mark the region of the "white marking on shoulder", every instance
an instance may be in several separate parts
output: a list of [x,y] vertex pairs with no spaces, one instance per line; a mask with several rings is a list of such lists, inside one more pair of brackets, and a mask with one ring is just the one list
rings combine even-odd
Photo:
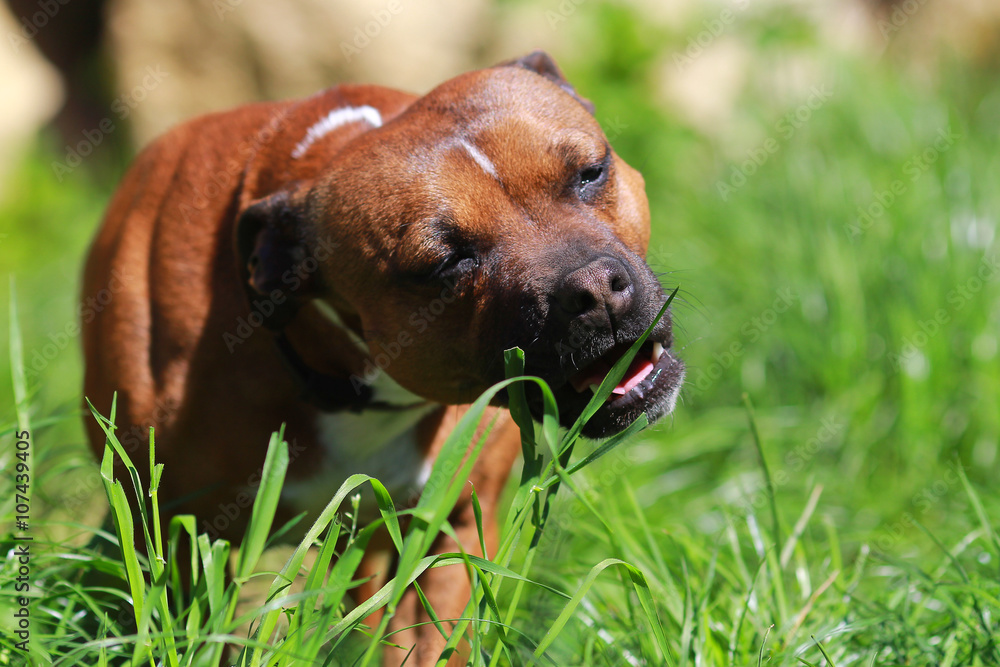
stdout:
[[337,128],[349,123],[363,120],[373,127],[379,127],[383,124],[380,112],[374,107],[367,105],[355,107],[345,107],[332,110],[323,118],[308,128],[305,136],[296,146],[291,155],[294,160],[303,156],[314,143]]
[[475,145],[463,138],[459,140],[460,144],[466,151],[484,171],[495,179],[500,180],[495,166],[489,158]]

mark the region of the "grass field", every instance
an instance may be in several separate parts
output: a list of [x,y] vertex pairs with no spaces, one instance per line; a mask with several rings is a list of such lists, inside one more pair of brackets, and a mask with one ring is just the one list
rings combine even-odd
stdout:
[[[533,664],[572,665],[1000,665],[1000,486],[1000,354],[1000,278],[996,234],[1000,195],[1000,100],[995,71],[945,57],[921,71],[890,53],[878,59],[832,52],[803,22],[760,15],[737,22],[732,31],[751,45],[753,72],[725,128],[698,131],[654,101],[649,85],[669,48],[681,49],[687,37],[664,33],[628,10],[597,3],[582,7],[572,26],[589,40],[588,58],[563,63],[579,90],[593,100],[618,152],[644,173],[654,219],[649,261],[668,287],[681,287],[673,312],[689,378],[674,418],[647,429],[571,475],[559,488],[537,546],[526,547],[532,529],[518,510],[533,503],[534,468],[511,491],[510,548],[476,574],[498,596],[494,610],[487,595],[474,616],[504,623],[472,622],[478,665]],[[33,664],[118,664],[132,657],[137,630],[158,652],[156,661],[138,656],[138,664],[198,664],[187,645],[236,629],[238,617],[217,615],[233,601],[211,583],[223,546],[209,550],[207,585],[191,607],[179,606],[154,584],[145,591],[147,617],[134,618],[138,579],[128,559],[86,549],[108,508],[104,484],[82,440],[79,342],[73,328],[81,260],[121,166],[113,159],[94,161],[57,183],[49,165],[60,152],[56,141],[44,134],[0,204],[0,262],[15,278],[26,379],[21,418],[30,424],[35,456],[32,506],[35,591],[32,613]],[[346,627],[334,591],[351,577],[309,581],[298,614],[285,613],[293,627]],[[5,533],[0,583],[0,664],[20,664],[13,650],[16,563]],[[15,410],[0,412],[0,517],[14,515]],[[796,93],[777,94],[767,73],[791,54],[809,63],[810,81]],[[371,644],[359,631],[327,664],[349,664]],[[320,656],[331,648],[303,630],[285,645]],[[262,539],[259,526],[241,551],[241,574],[252,572]],[[0,406],[16,405],[6,353],[0,361]],[[80,575],[95,567],[107,571],[114,592],[87,588]],[[423,534],[408,536],[408,564],[418,568]],[[572,462],[582,461],[598,445],[576,442]],[[257,623],[277,623],[281,610],[264,609]],[[634,568],[593,569],[616,558]],[[11,348],[7,326],[0,331],[0,350]],[[519,589],[514,571],[537,583]]]

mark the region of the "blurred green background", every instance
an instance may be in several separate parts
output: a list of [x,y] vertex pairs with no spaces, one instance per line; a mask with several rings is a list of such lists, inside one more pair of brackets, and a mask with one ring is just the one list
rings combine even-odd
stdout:
[[[745,392],[754,404],[786,537],[805,511],[809,520],[797,529],[810,539],[795,548],[797,595],[808,601],[831,572],[865,569],[865,577],[842,575],[826,594],[876,600],[869,615],[851,603],[816,620],[814,633],[848,626],[841,656],[860,656],[858,646],[895,646],[895,664],[937,664],[933,638],[960,632],[947,623],[947,603],[924,610],[938,621],[896,613],[926,573],[933,589],[962,577],[938,574],[945,546],[968,567],[996,580],[997,547],[956,471],[963,468],[994,526],[1000,513],[998,442],[1000,438],[1000,281],[996,234],[1000,195],[999,18],[978,14],[975,3],[750,3],[534,2],[507,0],[488,4],[486,36],[465,54],[468,66],[484,65],[538,47],[550,50],[579,91],[591,100],[618,153],[644,174],[654,220],[649,262],[667,285],[681,288],[674,314],[680,353],[688,365],[687,386],[673,418],[651,429],[590,472],[585,483],[629,530],[648,530],[657,544],[645,552],[650,569],[702,586],[709,605],[745,594],[738,575],[710,577],[718,549],[765,556],[760,535],[770,520],[769,499],[741,397]],[[0,266],[15,277],[37,445],[45,463],[40,495],[51,518],[99,521],[100,502],[81,426],[81,354],[74,328],[82,260],[109,196],[136,148],[131,138],[160,121],[128,118],[100,145],[67,175],[53,169],[73,141],[50,124],[32,134],[7,176],[0,208]],[[567,496],[558,513],[549,556],[560,576],[586,569],[606,554],[610,538]],[[87,72],[109,90],[117,84],[105,50]],[[870,644],[852,613],[879,620]],[[392,23],[371,40],[392,51]],[[9,381],[0,382],[3,415],[13,403]],[[159,103],[156,89],[136,109]],[[0,348],[7,350],[7,326],[0,328]],[[0,377],[9,377],[8,360],[2,355]],[[345,56],[332,38],[333,59]],[[790,644],[809,638],[791,631]],[[1,296],[5,321],[9,292]]]

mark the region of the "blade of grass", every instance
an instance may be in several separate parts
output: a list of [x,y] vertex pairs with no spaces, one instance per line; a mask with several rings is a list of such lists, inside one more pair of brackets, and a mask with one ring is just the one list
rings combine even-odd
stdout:
[[776,547],[782,544],[776,497],[776,488],[770,473],[758,427],[752,402],[748,394],[744,393],[742,398],[747,415],[753,441],[756,448],[767,488],[772,521],[773,534],[772,538]]
[[284,426],[271,436],[256,496],[253,505],[249,524],[239,551],[238,563],[235,574],[237,579],[244,580],[250,575],[260,558],[272,526],[289,460],[288,446],[283,437]]
[[818,484],[814,486],[806,505],[806,506],[796,523],[780,554],[780,563],[782,568],[786,567],[798,542],[818,504],[818,502],[823,490],[823,484]]
[[964,466],[959,462],[956,466],[958,474],[964,489],[971,502],[988,542],[992,547],[994,551],[993,555],[1000,566],[1000,540],[987,514],[978,494],[972,486],[965,472]]
[[592,568],[578,590],[569,601],[536,648],[528,665],[534,665],[565,627],[600,574],[610,566],[621,566],[627,570],[636,593],[646,614],[661,653],[659,658],[667,665],[673,664],[666,641],[665,635],[656,612],[645,577],[637,568],[619,559],[609,558],[599,563]]
[[17,424],[19,431],[30,431],[30,426],[27,384],[23,358],[23,343],[20,330],[15,278],[10,274],[9,281],[9,354],[13,390],[15,401],[14,405]]

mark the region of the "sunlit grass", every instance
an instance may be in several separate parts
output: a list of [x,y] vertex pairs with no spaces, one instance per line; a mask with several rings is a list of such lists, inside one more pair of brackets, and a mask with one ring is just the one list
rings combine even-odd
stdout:
[[[560,30],[579,30],[594,58],[564,65],[579,91],[593,100],[617,150],[645,175],[653,216],[650,262],[671,286],[683,285],[672,311],[689,380],[674,418],[640,433],[575,474],[554,500],[537,548],[529,551],[518,511],[526,492],[516,485],[504,535],[525,537],[494,563],[549,588],[524,583],[469,560],[476,581],[489,582],[499,615],[485,592],[468,616],[502,622],[469,621],[484,664],[528,664],[541,641],[548,664],[802,665],[987,665],[1000,663],[994,639],[1000,607],[1000,548],[997,537],[1000,418],[1000,275],[995,271],[997,212],[1000,208],[1000,101],[993,72],[948,62],[926,82],[888,59],[878,63],[811,49],[796,24],[783,33],[744,23],[732,29],[755,44],[751,81],[737,103],[733,131],[702,134],[665,112],[651,94],[665,46],[687,39],[659,33],[625,6],[586,2]],[[148,583],[149,619],[140,631],[116,536],[98,528],[107,509],[104,482],[82,443],[79,344],[71,339],[33,375],[32,361],[74,318],[80,262],[113,180],[96,187],[80,172],[69,182],[53,185],[46,150],[40,147],[19,177],[16,196],[0,208],[0,260],[17,274],[27,379],[21,384],[37,448],[38,601],[39,648],[59,657],[85,646],[115,663],[131,656],[141,631],[164,653],[211,654],[213,636],[250,644],[226,606],[233,601],[216,572],[226,548],[207,543],[199,611],[156,604],[163,591]],[[815,83],[834,91],[789,138],[776,125],[800,103],[768,94],[765,63],[783,57],[784,39],[820,63]],[[318,566],[308,573],[293,625],[276,624],[286,648],[308,652],[334,640],[306,628],[338,627],[349,612]],[[781,139],[777,150],[723,200],[718,186],[771,134]],[[563,615],[597,565],[618,558],[642,572],[656,612],[650,615],[627,567],[606,569]],[[362,657],[371,640],[357,631],[332,664]],[[255,628],[263,634],[281,612],[278,605],[261,610]],[[879,215],[874,207],[898,180],[904,184]],[[924,160],[944,129],[957,137]],[[13,389],[0,381],[0,403],[13,406]],[[569,467],[596,447],[578,442]],[[0,440],[8,443],[15,416],[0,423]],[[8,597],[10,565],[0,570],[0,590]],[[166,645],[166,617],[171,616],[176,648]],[[0,664],[13,664],[8,644],[0,643]],[[100,585],[87,580],[96,570],[108,575]],[[261,655],[278,650],[273,634]],[[659,622],[667,650],[652,630]],[[743,395],[754,405],[751,423]]]
[[[363,637],[362,667],[376,662],[383,642],[393,643],[387,627],[403,595],[428,568],[463,564],[473,582],[473,596],[460,619],[440,618],[427,607],[454,652],[464,637],[472,647],[471,664],[536,664],[573,618],[592,585],[610,569],[624,570],[628,593],[637,597],[643,621],[655,640],[647,647],[658,663],[671,663],[670,650],[650,587],[640,568],[613,557],[595,564],[581,587],[572,593],[531,581],[529,569],[554,496],[562,485],[574,489],[572,476],[606,455],[647,424],[644,417],[578,461],[570,462],[584,424],[615,388],[648,334],[648,330],[613,367],[574,426],[564,431],[559,428],[558,408],[549,387],[536,378],[523,378],[524,358],[519,349],[507,352],[508,380],[490,389],[469,408],[443,446],[416,507],[399,513],[381,482],[360,473],[349,477],[312,525],[276,576],[257,569],[270,537],[289,455],[280,431],[271,438],[249,524],[233,564],[229,555],[236,545],[196,534],[194,517],[182,516],[161,527],[158,494],[162,464],[156,464],[154,432],[149,435],[148,486],[142,483],[138,466],[148,464],[131,460],[115,434],[115,405],[107,418],[92,409],[107,438],[100,470],[115,535],[96,530],[90,546],[69,550],[55,543],[37,543],[42,552],[34,564],[35,595],[30,660],[40,664],[115,664],[218,665],[223,658],[239,665],[314,664],[334,656],[353,635]],[[431,549],[440,532],[455,536],[446,518],[452,514],[490,429],[477,436],[477,429],[494,394],[508,390],[512,416],[521,428],[525,461],[497,551],[487,560],[466,553],[432,554]],[[397,552],[394,576],[370,598],[354,607],[346,596],[357,584],[357,567],[373,533],[386,529]],[[543,634],[511,625],[525,585],[565,604]],[[15,295],[10,308],[13,384],[19,401],[19,429],[30,431]],[[362,528],[353,520],[358,507],[347,504],[361,485],[372,487],[382,518]],[[274,577],[263,604],[238,617],[237,606],[246,584],[257,577]],[[537,384],[543,398],[544,414],[537,430],[528,412],[523,383]],[[14,561],[0,576],[4,591],[12,590],[18,570]],[[0,639],[2,659],[16,659],[17,640]],[[365,627],[366,618],[379,609],[385,610],[377,628]],[[303,566],[312,547],[320,551],[308,570]],[[115,460],[124,464],[126,479],[115,478]],[[108,575],[110,583],[97,583],[92,571]],[[290,592],[294,580],[305,579],[301,590]],[[102,542],[116,555],[102,556]],[[480,543],[484,543],[484,526],[477,524]],[[248,637],[239,635],[243,627],[251,627]],[[5,599],[13,608],[16,595]]]

